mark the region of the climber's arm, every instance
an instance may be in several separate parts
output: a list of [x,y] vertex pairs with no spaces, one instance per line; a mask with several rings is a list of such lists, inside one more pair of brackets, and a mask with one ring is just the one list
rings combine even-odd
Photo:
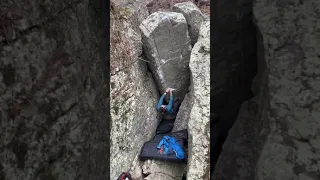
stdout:
[[164,93],[160,98],[157,106],[157,109],[158,111],[163,103],[163,101],[166,95],[166,93]]
[[170,98],[169,103],[167,107],[167,110],[170,111],[171,111],[171,110],[173,106],[173,98],[172,91],[170,91]]

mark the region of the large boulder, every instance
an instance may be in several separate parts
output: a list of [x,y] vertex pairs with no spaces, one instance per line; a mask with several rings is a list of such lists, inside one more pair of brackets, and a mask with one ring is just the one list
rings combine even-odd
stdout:
[[191,79],[191,91],[193,104],[190,113],[190,119],[188,123],[188,131],[189,135],[188,144],[188,168],[187,179],[198,180],[209,179],[210,173],[210,159],[209,155],[210,141],[210,21],[206,21],[201,25],[198,41],[193,48],[190,61]]
[[172,8],[173,11],[180,13],[182,13],[186,19],[186,20],[188,24],[188,29],[191,40],[191,44],[193,45],[197,42],[198,38],[199,30],[202,23],[205,19],[204,15],[202,14],[200,10],[193,2],[189,1],[181,3],[179,3],[175,4]]
[[106,63],[106,50],[105,31],[106,19],[103,19],[105,11],[103,8],[106,4],[99,4],[103,1],[76,1],[27,1],[18,2],[0,1],[0,8],[0,130],[0,180],[40,180],[44,179],[75,180],[104,179],[108,174],[109,145],[108,138],[109,100],[107,68]]
[[176,97],[182,99],[187,92],[190,84],[190,71],[188,66],[189,64],[191,49],[190,38],[188,32],[188,26],[185,17],[181,13],[169,12],[155,12],[142,22],[140,26],[142,37],[144,52],[149,62],[149,66],[152,72],[156,82],[162,94],[168,86],[177,89],[174,93]]
[[[257,0],[253,8],[255,20],[260,33],[258,41],[258,72],[254,87],[257,96],[243,105],[238,120],[232,129],[224,147],[221,157],[216,166],[214,179],[255,179],[259,180],[268,179],[280,180],[285,179],[319,179],[320,163],[320,130],[319,117],[320,77],[319,54],[320,48],[318,39],[320,30],[320,3],[315,0],[299,2],[291,0],[285,2]],[[228,161],[232,159],[232,163]]]
[[[157,89],[150,72],[148,72],[146,63],[138,59],[142,53],[142,46],[140,32],[134,30],[134,25],[133,16],[136,14],[128,12],[126,18],[118,17],[124,15],[122,11],[128,11],[129,9],[121,7],[118,8],[114,7],[111,12],[111,59],[110,64],[112,68],[116,69],[110,79],[111,91],[110,107],[111,119],[111,132],[110,137],[111,141],[110,146],[111,153],[110,160],[111,169],[110,176],[111,179],[117,179],[120,173],[128,171],[131,167],[143,143],[151,139],[155,132],[157,126],[159,122],[159,118],[157,117],[156,104],[159,97]],[[127,51],[130,52],[122,56],[117,55]]]

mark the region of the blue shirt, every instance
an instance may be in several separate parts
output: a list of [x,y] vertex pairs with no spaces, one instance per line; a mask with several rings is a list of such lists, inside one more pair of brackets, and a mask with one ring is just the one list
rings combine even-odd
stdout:
[[[165,105],[166,111],[167,109],[168,114],[172,115],[173,113],[173,97],[171,94],[170,97],[169,104],[167,105]],[[164,93],[160,98],[157,106],[157,110],[159,111],[161,106],[163,103],[163,101],[166,95],[166,93]]]

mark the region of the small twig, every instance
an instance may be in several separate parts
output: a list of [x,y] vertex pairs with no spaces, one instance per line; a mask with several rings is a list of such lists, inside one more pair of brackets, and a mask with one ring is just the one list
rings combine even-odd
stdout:
[[151,62],[144,59],[138,57],[138,60],[141,60],[147,62]]

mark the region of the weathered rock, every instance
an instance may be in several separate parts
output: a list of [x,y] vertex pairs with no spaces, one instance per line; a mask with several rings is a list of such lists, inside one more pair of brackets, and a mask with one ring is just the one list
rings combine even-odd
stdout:
[[132,28],[135,30],[140,31],[139,29],[139,25],[141,24],[144,19],[146,19],[149,14],[147,7],[148,4],[155,0],[120,0],[122,1],[116,0],[111,0],[112,5],[119,8],[123,12],[130,11],[129,21],[130,19],[132,26]]
[[320,85],[320,45],[318,40],[320,32],[320,3],[316,1],[297,2],[292,0],[284,3],[276,2],[278,3],[267,2],[258,0],[254,7],[254,13],[258,27],[263,37],[264,54],[268,76],[268,91],[270,106],[268,110],[271,131],[262,151],[257,167],[257,174],[258,179],[266,179],[270,178],[279,179],[287,178],[291,179],[295,179],[302,176],[319,176],[320,168],[320,126],[319,119],[320,113],[319,109]]
[[[243,111],[240,115],[239,120],[231,131],[218,164],[214,178],[223,177],[227,179],[255,179],[259,180],[268,179],[318,179],[320,168],[320,127],[319,120],[320,74],[319,57],[320,45],[316,40],[320,31],[320,19],[319,15],[320,5],[318,1],[310,1],[298,2],[293,0],[282,2],[257,0],[253,8],[255,19],[261,35],[259,42],[261,46],[258,52],[259,58],[258,77],[255,86],[255,91],[259,95],[253,100],[249,101],[247,105],[243,105]],[[227,155],[231,159],[237,159],[232,167],[227,161]],[[235,147],[239,148],[239,153],[230,149]],[[255,110],[251,110],[253,105]]]
[[224,144],[223,149],[213,173],[212,179],[234,179],[247,180],[254,179],[255,175],[255,171],[257,162],[267,136],[269,132],[268,127],[268,121],[265,119],[262,121],[256,119],[258,114],[260,114],[265,117],[265,113],[261,107],[266,106],[268,102],[259,101],[260,98],[256,97],[255,98],[242,104],[242,106],[239,112],[239,116],[232,128],[229,132],[229,135]]
[[201,24],[205,19],[204,15],[202,14],[200,10],[193,2],[189,1],[188,2],[178,3],[173,6],[172,10],[179,13],[182,13],[186,19],[186,20],[188,24],[188,29],[189,35],[191,39],[191,44],[193,45],[197,42],[199,33],[199,31]]
[[135,179],[139,180],[143,179],[144,175],[143,176],[143,171],[142,169],[144,162],[140,161],[139,158],[139,154],[137,154],[132,164],[131,163],[131,167],[129,171],[129,172],[131,175],[133,179]]
[[[124,20],[124,18],[116,18],[116,15],[120,10],[115,8],[112,12],[111,31],[111,40],[118,39],[120,43],[111,43],[111,61],[112,67],[119,69],[110,77],[111,91],[110,109],[111,115],[111,133],[110,137],[111,141],[111,156],[110,160],[111,166],[111,179],[117,179],[117,178],[121,172],[126,172],[132,165],[143,143],[151,139],[159,122],[156,109],[156,104],[159,97],[156,87],[151,74],[147,69],[147,64],[143,61],[138,60],[138,58],[142,52],[142,46],[140,32],[135,31],[133,28],[133,22],[128,19]],[[126,47],[129,52],[126,56],[117,56],[119,50],[126,52]],[[116,36],[120,33],[120,37]],[[117,67],[113,67],[116,63]]]
[[106,20],[102,18],[105,11],[101,8],[105,6],[98,1],[82,1],[22,1],[18,2],[0,1],[0,118],[0,179],[11,180],[38,180],[47,179],[76,180],[103,179],[108,175],[106,169],[110,169],[107,163],[109,151],[108,143],[108,103],[109,92],[108,92],[106,72],[108,72],[105,61],[105,38],[101,37],[106,32],[104,28]]
[[[211,87],[211,98],[214,100],[211,105],[212,114],[214,113],[218,115],[220,119],[220,121],[214,123],[215,128],[219,130],[219,134],[215,136],[218,139],[211,139],[217,144],[210,151],[212,157],[220,153],[221,147],[225,139],[228,135],[229,130],[237,119],[238,113],[242,103],[252,97],[251,88],[252,79],[253,79],[256,73],[256,29],[252,21],[252,0],[245,0],[241,1],[211,1],[213,10],[211,16],[211,20],[214,25],[211,29],[212,33],[216,35],[212,37],[211,43],[212,47],[211,57],[213,66],[210,70],[212,74]],[[215,162],[212,162],[211,167],[214,167]]]
[[209,179],[210,175],[210,161],[209,153],[210,135],[210,21],[205,21],[202,25],[200,29],[199,37],[198,41],[194,46],[192,50],[190,62],[191,78],[191,94],[193,98],[193,105],[190,111],[190,119],[188,125],[189,134],[188,145],[188,168],[187,179],[198,180]]
[[156,12],[147,17],[146,21],[145,19],[140,26],[142,33],[142,38],[144,53],[150,62],[148,63],[156,82],[162,94],[169,86],[176,89],[174,93],[176,97],[182,99],[187,92],[190,84],[190,71],[188,66],[190,58],[191,47],[190,42],[190,38],[188,34],[188,30],[187,23],[184,17],[181,13],[169,12]]
[[174,126],[172,130],[172,132],[175,132],[180,130],[187,129],[188,128],[188,124],[190,117],[190,111],[192,107],[193,103],[193,101],[192,97],[190,93],[187,93],[184,98],[183,102],[181,104],[179,111],[175,120]]
[[147,177],[144,178],[144,180],[181,180],[183,176],[184,171],[186,166],[183,164],[170,163],[168,162],[153,160],[146,160],[142,168],[143,170],[143,174],[147,174]]

